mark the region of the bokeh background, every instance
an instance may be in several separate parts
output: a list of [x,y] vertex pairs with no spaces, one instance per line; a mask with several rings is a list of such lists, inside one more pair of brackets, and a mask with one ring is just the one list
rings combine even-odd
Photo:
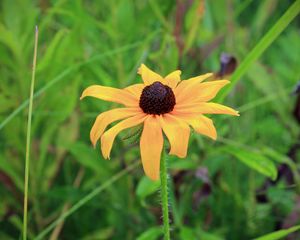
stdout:
[[[0,239],[20,239],[22,229],[26,130],[33,51],[35,24],[39,26],[39,41],[33,116],[30,166],[28,232],[29,239],[126,239],[153,240],[162,238],[160,227],[162,214],[160,209],[159,182],[152,182],[144,176],[141,165],[135,165],[139,160],[139,150],[135,139],[128,138],[132,133],[126,131],[117,138],[109,162],[103,159],[98,145],[95,150],[89,141],[89,132],[96,115],[117,105],[91,98],[79,101],[80,94],[88,85],[97,84],[121,88],[142,81],[136,73],[139,64],[144,63],[163,75],[180,68],[183,73],[183,79],[213,71],[217,78],[228,78],[258,42],[283,14],[294,1],[266,0],[138,0],[85,1],[81,0],[0,0]],[[300,22],[298,16],[276,40],[233,86],[230,92],[222,102],[240,111],[240,118],[213,115],[219,136],[216,142],[196,134],[192,134],[187,159],[169,158],[172,239],[191,240],[251,239],[274,231],[300,224],[300,179],[298,171],[300,147],[299,134],[300,110],[300,99],[296,90],[297,83],[300,79]],[[297,233],[286,239],[298,239]]]

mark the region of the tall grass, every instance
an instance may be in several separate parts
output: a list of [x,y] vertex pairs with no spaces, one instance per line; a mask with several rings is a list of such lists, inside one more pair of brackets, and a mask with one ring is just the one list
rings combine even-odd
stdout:
[[33,110],[33,97],[35,82],[35,78],[36,64],[37,58],[38,36],[38,28],[36,25],[35,31],[34,52],[33,56],[32,73],[30,92],[29,102],[28,115],[27,131],[26,146],[25,170],[24,189],[24,208],[23,206],[24,211],[23,216],[23,240],[27,240],[27,234],[28,206],[28,197],[29,179],[30,161],[30,157],[31,135],[32,114]]
[[278,37],[287,27],[291,21],[295,19],[299,15],[300,9],[300,0],[296,0],[286,11],[282,16],[276,23],[261,39],[244,59],[236,70],[232,75],[230,79],[231,83],[229,87],[228,87],[219,95],[218,99],[222,102],[226,96],[236,85],[239,80],[241,80],[242,76],[248,71],[250,67],[263,53]]
[[72,214],[78,210],[92,199],[102,192],[107,188],[127,174],[141,164],[139,163],[141,162],[137,162],[130,165],[113,176],[105,182],[99,186],[97,187],[91,192],[81,199],[75,204],[67,211],[62,214],[61,216],[51,223],[51,224],[35,237],[35,240],[41,240],[53,229],[60,223],[63,221]]
[[[296,99],[290,93],[300,76],[299,67],[299,23],[294,20],[299,11],[299,1],[220,0],[217,4],[205,0],[205,11],[199,11],[199,1],[152,0],[148,1],[115,0],[98,2],[94,1],[43,1],[37,6],[34,1],[24,0],[12,5],[11,0],[1,0],[0,5],[0,116],[0,216],[0,239],[18,239],[20,231],[25,239],[46,239],[50,236],[59,239],[159,239],[162,235],[160,226],[162,217],[158,197],[159,186],[143,176],[142,169],[134,163],[139,155],[138,148],[117,137],[110,162],[102,160],[98,147],[94,150],[90,145],[88,137],[95,116],[103,111],[117,106],[98,101],[78,102],[81,91],[88,85],[97,84],[121,88],[142,81],[136,73],[139,63],[144,62],[163,75],[178,68],[182,70],[183,78],[219,70],[219,55],[224,51],[236,57],[241,63],[232,77],[232,85],[220,95],[219,100],[235,108],[241,106],[241,117],[237,120],[219,116],[213,117],[220,137],[216,143],[196,134],[191,134],[188,158],[184,161],[171,156],[169,161],[171,218],[172,237],[182,240],[187,239],[251,239],[268,233],[288,235],[299,227],[273,232],[284,226],[297,205],[296,184],[287,182],[285,177],[272,181],[268,176],[275,178],[278,167],[285,163],[296,182],[298,161],[290,152],[298,142],[299,128],[293,114]],[[39,59],[36,69],[36,90],[28,97],[29,82],[32,57],[32,24],[40,19]],[[79,187],[74,187],[77,174],[82,168],[85,172]],[[23,158],[26,162],[26,177],[23,181]],[[23,212],[23,192],[27,202]],[[27,129],[23,118],[28,116]],[[24,148],[25,137],[27,142],[26,152]],[[31,104],[34,100],[34,112]]]

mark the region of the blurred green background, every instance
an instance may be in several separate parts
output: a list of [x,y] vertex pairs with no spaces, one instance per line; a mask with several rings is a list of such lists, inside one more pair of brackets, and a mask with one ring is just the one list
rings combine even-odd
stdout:
[[[22,229],[26,130],[33,51],[35,24],[39,26],[39,41],[32,129],[29,193],[28,235],[30,239],[93,239],[126,239],[153,240],[162,238],[160,229],[161,219],[159,184],[145,178],[141,165],[132,167],[139,159],[139,150],[135,141],[125,140],[127,132],[117,138],[109,162],[102,158],[99,147],[94,150],[89,141],[89,132],[95,118],[100,113],[118,105],[90,98],[80,102],[79,97],[84,88],[93,84],[97,84],[121,88],[142,81],[136,73],[139,64],[144,63],[163,75],[180,68],[183,73],[183,79],[209,72],[220,72],[220,55],[225,52],[240,63],[257,43],[276,22],[294,1],[266,0],[176,0],[112,0],[108,1],[58,0],[0,0],[0,239],[20,239]],[[219,134],[217,142],[192,133],[187,159],[169,158],[172,239],[193,240],[250,239],[277,230],[300,224],[299,174],[297,169],[300,153],[299,125],[300,119],[300,98],[292,92],[300,78],[300,19],[296,18],[237,83],[223,103],[240,111],[241,117],[212,116]],[[83,202],[82,206],[40,235],[52,223],[79,201]],[[296,234],[286,239],[300,239]],[[129,166],[133,171],[122,170]]]

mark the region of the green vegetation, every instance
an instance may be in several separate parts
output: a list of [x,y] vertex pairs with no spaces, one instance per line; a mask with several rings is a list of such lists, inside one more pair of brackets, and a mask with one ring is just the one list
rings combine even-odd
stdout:
[[[0,0],[0,240],[22,239],[25,162],[26,150],[26,139],[31,140],[28,202],[27,239],[123,239],[154,240],[163,238],[161,202],[159,190],[160,183],[150,181],[144,174],[140,163],[137,139],[127,138],[133,132],[125,131],[116,140],[109,161],[103,159],[98,145],[94,150],[89,140],[89,131],[97,115],[117,105],[94,99],[79,100],[81,93],[87,86],[96,84],[121,88],[142,81],[136,72],[140,64],[144,63],[163,75],[180,68],[183,73],[183,79],[209,72],[219,73],[220,69],[220,55],[224,52],[235,57],[239,64],[237,70],[225,77],[233,83],[218,95],[217,100],[240,111],[241,117],[212,116],[219,136],[216,142],[194,133],[191,137],[187,159],[181,159],[171,156],[166,157],[169,174],[169,198],[171,239],[238,240],[252,239],[267,240],[283,239],[289,234],[290,239],[300,239],[299,227],[300,221],[299,207],[300,179],[299,171],[300,151],[299,125],[300,121],[300,97],[291,93],[300,79],[300,58],[299,23],[300,1],[258,0],[220,0],[216,1],[152,0],[69,1],[65,0]],[[39,39],[31,125],[31,137],[27,132],[27,119],[31,114],[29,96],[31,81],[35,26],[39,26]]]

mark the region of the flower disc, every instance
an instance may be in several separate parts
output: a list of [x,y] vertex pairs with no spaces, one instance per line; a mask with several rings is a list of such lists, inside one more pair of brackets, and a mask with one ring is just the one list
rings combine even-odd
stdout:
[[175,105],[176,101],[175,96],[172,90],[169,86],[165,85],[160,82],[157,81],[150,85],[145,87],[142,92],[140,99],[139,104],[144,113],[150,114],[154,114],[158,115],[168,113],[172,111]]

